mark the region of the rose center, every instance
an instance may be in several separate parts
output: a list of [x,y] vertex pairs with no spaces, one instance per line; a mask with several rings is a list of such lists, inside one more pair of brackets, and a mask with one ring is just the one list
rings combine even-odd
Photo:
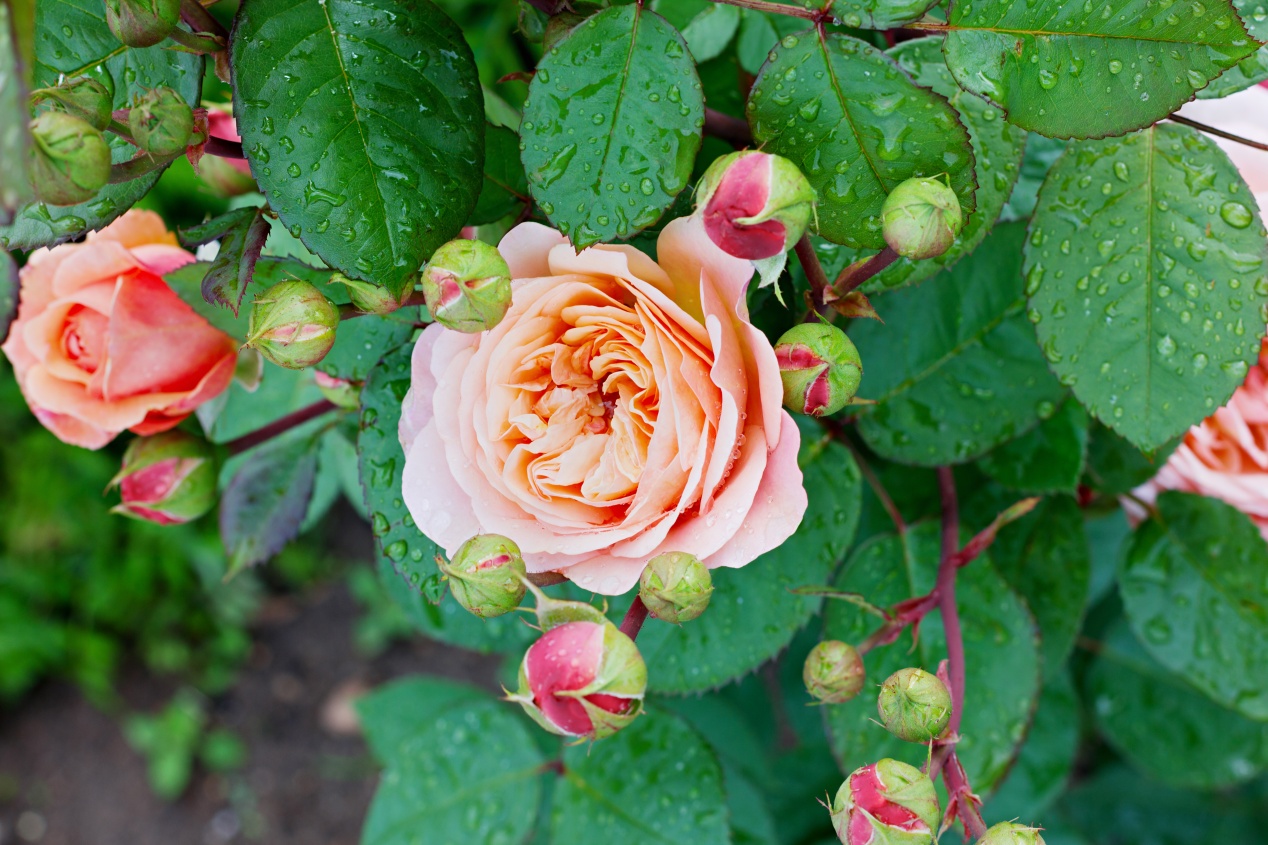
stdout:
[[108,318],[99,312],[81,305],[75,305],[69,310],[64,324],[62,336],[62,350],[67,359],[73,362],[87,373],[95,373],[104,361],[107,347]]

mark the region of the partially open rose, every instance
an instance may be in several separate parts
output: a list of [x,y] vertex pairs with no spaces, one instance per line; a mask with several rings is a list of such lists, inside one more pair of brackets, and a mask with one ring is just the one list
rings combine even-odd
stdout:
[[22,392],[36,417],[62,441],[96,450],[126,429],[145,436],[173,428],[200,404],[225,390],[233,378],[238,344],[198,315],[171,290],[161,276],[193,260],[153,212],[132,210],[81,244],[68,244],[35,252],[21,272],[20,308],[2,349],[12,363]]
[[561,234],[538,224],[524,224],[509,232],[499,246],[514,279],[512,307],[495,329],[467,335],[432,325],[423,332],[414,351],[411,389],[404,402],[400,434],[406,457],[403,484],[404,499],[420,529],[450,553],[478,532],[504,534],[519,544],[529,572],[558,571],[595,593],[616,594],[633,587],[649,557],[668,551],[691,552],[711,567],[743,565],[783,542],[798,526],[807,504],[797,460],[800,433],[781,407],[782,385],[771,343],[749,323],[744,297],[753,264],[724,254],[707,237],[698,218],[683,218],[666,226],[658,241],[659,264],[629,246],[598,246],[576,253]]

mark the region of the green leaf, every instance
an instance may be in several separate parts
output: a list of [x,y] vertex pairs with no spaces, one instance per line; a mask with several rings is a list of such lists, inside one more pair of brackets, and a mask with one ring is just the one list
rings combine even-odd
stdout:
[[7,251],[0,249],[0,338],[7,337],[10,325],[16,314],[20,284],[19,279],[19,269],[14,261]]
[[653,0],[651,6],[654,11],[660,14],[673,26],[680,31],[693,57],[699,65],[721,55],[735,35],[740,23],[741,11],[738,7],[711,2],[711,0]]
[[[8,163],[0,172],[0,224],[8,224],[19,207],[30,200],[33,195],[26,171],[29,141],[28,122],[29,118],[22,61],[19,56],[17,25],[9,5],[0,3],[0,79],[5,81],[0,87],[0,151],[0,160]],[[0,337],[4,327],[0,325]]]
[[1005,487],[1029,493],[1076,492],[1086,461],[1089,421],[1086,413],[1079,404],[1071,399],[1063,403],[1056,413],[1025,435],[1001,446],[986,455],[979,464],[982,471]]
[[531,200],[528,193],[527,180],[519,156],[519,138],[515,132],[507,128],[485,123],[485,138],[484,179],[475,209],[468,220],[468,225],[483,225],[495,222],[524,208]]
[[704,116],[700,81],[683,37],[659,15],[634,5],[610,8],[581,23],[543,58],[531,83],[521,126],[522,158],[532,194],[548,217],[579,248],[632,235],[656,222],[687,184],[700,143]]
[[[1033,622],[1024,604],[999,575],[985,554],[958,572],[957,597],[966,655],[966,695],[957,750],[976,793],[986,793],[1003,777],[1024,735],[1039,688],[1039,657]],[[933,521],[912,526],[905,535],[874,538],[857,549],[838,577],[837,586],[862,593],[868,600],[883,606],[928,593],[935,583],[940,554],[939,528]],[[887,756],[916,765],[923,764],[928,750],[922,745],[900,742],[876,723],[875,697],[862,694],[847,704],[826,706],[826,717],[833,749],[844,772]],[[947,652],[940,614],[936,609],[923,619],[914,649],[910,628],[893,644],[870,652],[864,657],[869,683],[878,684],[899,668],[915,665],[933,673]],[[845,602],[830,602],[825,613],[825,637],[859,643],[878,628],[878,619]]]
[[808,511],[794,535],[778,547],[738,570],[720,569],[713,571],[715,591],[704,615],[680,627],[653,622],[646,625],[638,643],[648,665],[650,689],[674,693],[698,692],[716,687],[750,671],[786,647],[798,629],[805,625],[821,606],[821,597],[792,594],[791,588],[824,584],[854,538],[861,503],[862,483],[856,464],[846,449],[836,442],[810,439],[815,429],[806,428],[799,458],[809,499]]
[[526,841],[534,826],[542,787],[542,757],[524,723],[511,708],[474,689],[432,679],[411,679],[394,683],[357,704],[373,751],[387,765],[362,829],[361,845],[413,845],[419,842],[496,842],[512,845]]
[[868,446],[886,459],[928,466],[969,461],[1024,433],[1055,412],[1066,393],[1047,368],[1025,316],[1020,265],[1024,232],[1019,224],[999,225],[985,244],[965,260],[921,286],[890,292],[871,299],[885,323],[861,320],[851,327],[851,337],[860,352],[865,373],[858,395],[877,402],[860,414],[858,431]]
[[1026,138],[1020,174],[1000,217],[1001,221],[1029,220],[1035,209],[1038,192],[1054,162],[1058,159],[1069,142],[1064,140],[1048,138],[1037,133],[1028,132]]
[[[204,64],[203,57],[167,48],[171,42],[146,48],[128,48],[119,43],[106,24],[101,0],[55,0],[36,4],[34,87],[55,86],[62,74],[69,78],[85,75],[99,79],[114,95],[114,109],[127,108],[134,95],[159,86],[172,87],[188,102],[197,106],[200,100]],[[94,199],[82,204],[64,207],[52,206],[36,201],[22,208],[11,226],[0,227],[0,245],[12,250],[29,250],[70,240],[89,230],[102,228],[131,207],[155,185],[162,172],[160,168],[140,178],[104,187]],[[107,133],[115,164],[128,161],[138,150],[115,134]]]
[[1133,629],[1153,657],[1170,670],[1181,674],[1210,698],[1253,719],[1268,721],[1268,618],[1268,586],[1263,575],[1268,569],[1268,550],[1257,526],[1244,514],[1223,502],[1188,493],[1164,492],[1155,503],[1158,515],[1138,525],[1118,576],[1126,613]]
[[1199,91],[1197,95],[1199,99],[1215,99],[1225,97],[1268,79],[1268,44],[1243,60],[1225,72],[1205,88]]
[[[950,266],[979,245],[995,223],[1018,177],[1026,133],[1001,119],[998,109],[965,92],[955,84],[942,57],[940,38],[922,38],[902,43],[888,52],[916,82],[947,98],[969,132],[975,161],[976,208],[967,218],[964,228],[948,251],[935,258],[915,261],[901,257],[867,283],[867,291],[890,289],[919,282]],[[831,277],[849,264],[872,255],[875,251],[825,244],[816,245]]]
[[1120,138],[1071,144],[1052,170],[1040,194],[1025,251],[1026,288],[1039,339],[1051,367],[1090,412],[1140,448],[1154,449],[1208,415],[1228,399],[1259,355],[1264,306],[1268,303],[1268,239],[1249,188],[1217,144],[1189,127],[1166,123]]
[[1088,458],[1086,472],[1086,482],[1094,489],[1108,496],[1119,496],[1146,482],[1155,475],[1183,440],[1183,436],[1178,437],[1148,453],[1143,452],[1102,424],[1094,421],[1089,431]]
[[572,746],[564,751],[564,771],[554,796],[551,827],[553,845],[682,845],[723,845],[730,842],[722,774],[718,762],[704,741],[678,718],[667,713],[652,710],[592,750],[587,746]]
[[247,567],[264,562],[279,552],[299,533],[313,492],[317,468],[317,438],[309,436],[284,438],[270,442],[248,453],[244,464],[227,486],[221,499],[219,516],[220,532],[228,558],[228,573],[232,575]]
[[767,151],[787,157],[801,168],[817,192],[818,234],[831,241],[857,248],[884,248],[880,209],[889,192],[908,177],[948,175],[966,215],[976,209],[974,159],[967,130],[945,97],[916,85],[890,56],[854,38],[808,30],[784,37],[771,54],[750,93],[747,109],[755,139]]
[[1205,789],[1224,787],[1250,778],[1262,770],[1268,758],[1268,726],[1227,711],[1152,660],[1121,619],[1107,633],[1088,672],[1085,685],[1100,732],[1142,772],[1169,785]]
[[1176,110],[1221,73],[1259,49],[1228,0],[1166,5],[1148,0],[1126,0],[1118,4],[1045,0],[1028,3],[975,3],[962,1],[952,3],[944,52],[948,66],[961,86],[1004,109],[1010,123],[1053,137],[1101,138],[1148,126]]
[[1039,824],[1045,821],[1042,814],[1063,792],[1071,776],[1079,743],[1079,706],[1078,697],[1068,671],[1062,670],[1048,679],[1040,695],[1032,724],[1019,753],[1001,786],[987,801],[984,814],[989,819],[1017,819],[1027,824]]
[[1268,42],[1268,6],[1264,5],[1263,0],[1232,0],[1233,5],[1241,16],[1243,21],[1253,38]]
[[251,169],[271,206],[288,229],[325,262],[348,275],[403,291],[424,260],[439,246],[457,234],[475,206],[480,188],[484,145],[482,100],[472,53],[457,26],[429,0],[332,0],[298,3],[287,0],[246,0],[238,13],[229,49],[235,82],[235,115]]
[[[341,321],[337,329],[336,342],[316,368],[327,375],[353,382],[363,382],[384,355],[401,346],[413,337],[421,313],[417,306],[407,306],[385,315],[366,314]],[[322,292],[336,304],[343,305],[351,301],[346,287],[336,282],[322,286]]]
[[[938,4],[939,0],[839,0],[831,5],[831,10],[834,18],[846,27],[880,30],[895,28],[919,19],[932,7]],[[813,8],[811,4],[806,5]]]
[[236,316],[239,312],[242,299],[251,280],[271,226],[263,207],[253,208],[247,207],[234,210],[204,223],[181,232],[181,244],[187,248],[219,240],[219,250],[206,273],[201,284],[203,299],[211,304],[228,307]]

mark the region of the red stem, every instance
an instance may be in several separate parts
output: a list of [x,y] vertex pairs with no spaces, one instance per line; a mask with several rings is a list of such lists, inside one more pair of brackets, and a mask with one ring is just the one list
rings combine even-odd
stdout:
[[323,399],[280,418],[271,423],[224,444],[230,455],[236,455],[253,448],[291,429],[336,409],[338,406],[328,400]]
[[838,298],[842,298],[882,271],[896,261],[899,255],[889,246],[861,264],[853,264],[844,268],[832,285],[834,293]]
[[636,639],[648,615],[648,610],[640,596],[636,596],[619,627],[620,631],[625,634],[632,640]]
[[749,126],[745,121],[731,116],[711,108],[706,107],[703,131],[707,134],[725,141],[738,149],[750,146],[753,140]]
[[1167,119],[1199,130],[1203,132],[1230,140],[1258,150],[1268,151],[1268,143],[1255,141],[1193,120],[1173,113]]
[[246,159],[241,141],[236,141],[220,138],[209,134],[204,147],[204,153],[224,158],[239,159]]
[[802,8],[764,0],[712,0],[712,2],[725,4],[753,10],[802,18],[809,20],[819,20],[825,13],[820,10]]
[[803,235],[796,244],[794,250],[811,286],[811,294],[814,314],[822,314],[825,304],[825,295],[830,283],[813,247],[808,235]]

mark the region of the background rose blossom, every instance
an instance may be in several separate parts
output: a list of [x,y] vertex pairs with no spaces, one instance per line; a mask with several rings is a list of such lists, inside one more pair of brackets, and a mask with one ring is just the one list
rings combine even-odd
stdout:
[[222,392],[232,380],[238,343],[200,317],[170,289],[160,276],[193,260],[153,212],[132,210],[81,244],[68,244],[35,252],[21,272],[20,307],[3,350],[14,367],[23,394],[37,418],[63,441],[91,449],[101,448],[125,428],[143,436],[173,428],[200,404]]
[[649,557],[672,550],[692,552],[712,567],[744,565],[789,537],[799,523],[807,503],[797,459],[799,432],[781,406],[782,387],[771,343],[749,322],[743,294],[752,274],[752,263],[725,255],[708,240],[698,218],[683,218],[666,225],[658,241],[659,264],[629,246],[599,246],[575,254],[563,235],[538,224],[524,224],[509,232],[499,247],[516,280],[512,308],[498,327],[480,335],[462,334],[433,325],[424,331],[414,351],[412,389],[405,399],[400,434],[407,457],[403,483],[405,500],[420,529],[450,553],[471,535],[488,531],[509,536],[521,546],[530,572],[558,570],[588,589],[612,595],[630,589]]

